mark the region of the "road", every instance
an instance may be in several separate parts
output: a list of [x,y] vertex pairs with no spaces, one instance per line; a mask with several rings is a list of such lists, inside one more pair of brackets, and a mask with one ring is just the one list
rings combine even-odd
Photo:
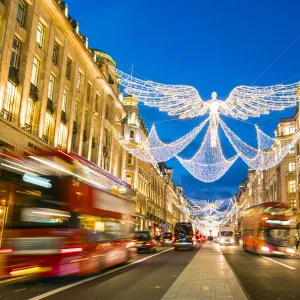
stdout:
[[252,300],[276,300],[280,299],[285,300],[296,299],[300,299],[300,286],[299,282],[300,274],[300,259],[297,257],[292,258],[272,257],[265,257],[246,252],[240,247],[234,246],[223,246],[221,248],[226,259]]
[[92,276],[81,278],[39,279],[25,278],[21,280],[9,281],[8,280],[0,282],[0,300],[46,299],[50,300],[55,299],[82,299],[86,300],[91,299],[139,299],[148,300],[161,299],[176,279],[196,254],[196,251],[183,251],[175,252],[173,248],[159,247],[157,254],[140,254],[126,265],[122,265]]
[[[85,277],[75,277],[51,279],[39,279],[29,278],[0,281],[0,299],[19,300],[28,299],[32,300],[45,299],[53,300],[80,299],[133,299],[150,300],[161,299],[186,267],[194,257],[197,252],[187,251],[175,251],[171,248],[160,247],[157,254],[140,254],[127,264],[115,267],[100,273]],[[260,300],[300,299],[300,286],[298,281],[300,277],[300,258],[296,257],[292,258],[266,257],[244,252],[241,247],[233,246],[221,247],[224,256],[248,295],[249,299]]]

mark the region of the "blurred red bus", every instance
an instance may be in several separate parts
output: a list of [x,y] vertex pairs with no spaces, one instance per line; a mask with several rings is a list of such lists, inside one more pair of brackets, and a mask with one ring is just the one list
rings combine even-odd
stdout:
[[291,255],[295,253],[294,249],[292,247],[291,229],[296,228],[292,217],[294,214],[291,208],[282,203],[270,202],[266,202],[254,206],[247,209],[241,221],[241,225],[243,248],[245,250],[260,254],[285,255]]
[[[93,165],[89,166],[87,162],[78,157],[74,158],[66,156],[66,160],[56,156],[40,157],[31,157],[32,163],[21,164],[13,169],[14,173],[8,172],[9,165],[7,161],[0,180],[10,187],[10,197],[7,214],[3,243],[0,253],[6,255],[6,275],[17,276],[31,274],[38,274],[48,276],[62,276],[74,274],[88,274],[126,261],[132,257],[136,251],[132,242],[133,222],[132,217],[135,205],[135,193],[128,185],[112,175],[107,176],[106,172]],[[49,174],[36,176],[35,171]]]

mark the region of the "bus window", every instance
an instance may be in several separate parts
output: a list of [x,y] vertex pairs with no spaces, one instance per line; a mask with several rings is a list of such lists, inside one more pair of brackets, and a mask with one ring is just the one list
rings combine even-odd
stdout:
[[266,240],[270,243],[277,246],[287,246],[291,244],[291,242],[290,229],[286,228],[267,228],[266,231]]

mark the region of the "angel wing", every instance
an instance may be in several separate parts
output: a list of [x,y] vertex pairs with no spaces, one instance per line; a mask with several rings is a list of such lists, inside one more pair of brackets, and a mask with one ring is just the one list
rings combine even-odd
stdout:
[[229,115],[237,119],[246,119],[249,117],[258,117],[264,114],[269,114],[273,110],[282,110],[286,108],[295,106],[299,101],[299,83],[294,83],[292,84],[284,85],[280,84],[278,85],[261,87],[257,86],[239,86],[233,89],[226,101],[220,103],[219,112],[224,115]]
[[165,111],[171,116],[178,116],[182,119],[187,118],[191,118],[206,114],[208,111],[208,106],[200,97],[196,89],[190,86],[180,85],[172,85],[155,83],[155,82],[147,80],[142,80],[131,76],[117,69],[115,71],[119,77],[120,84],[125,87],[125,92],[134,96],[141,102],[146,105],[156,107],[161,111]]

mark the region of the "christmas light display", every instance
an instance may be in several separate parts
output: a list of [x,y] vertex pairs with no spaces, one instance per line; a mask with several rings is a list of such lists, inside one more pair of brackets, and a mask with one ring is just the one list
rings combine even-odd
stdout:
[[117,69],[114,69],[118,76],[121,85],[125,87],[125,92],[133,95],[141,102],[149,106],[154,106],[167,113],[171,116],[178,115],[181,119],[188,118],[192,118],[210,113],[213,111],[218,114],[223,115],[230,116],[237,119],[246,119],[250,117],[258,117],[264,114],[269,114],[272,109],[276,111],[295,106],[298,102],[297,90],[300,83],[296,83],[285,85],[281,84],[263,87],[257,86],[239,86],[233,89],[225,101],[221,101],[217,99],[217,93],[213,92],[211,101],[203,101],[199,95],[196,89],[190,86],[182,85],[176,85],[162,84],[147,80],[143,80],[136,78]]
[[258,150],[248,145],[233,133],[221,119],[220,124],[231,144],[237,153],[248,165],[254,169],[259,170],[266,170],[276,165],[288,154],[290,150],[300,138],[300,131],[297,132],[289,139],[279,142],[276,141],[265,134],[256,126],[258,145]]
[[[139,159],[149,162],[158,162],[165,161],[175,156],[186,169],[196,178],[205,182],[213,182],[225,174],[239,156],[251,167],[258,170],[266,170],[278,164],[300,138],[300,131],[294,134],[292,138],[279,142],[275,139],[268,136],[256,126],[258,145],[257,149],[245,143],[230,129],[219,116],[223,115],[242,120],[252,117],[256,117],[276,111],[295,106],[299,100],[298,96],[299,82],[286,85],[281,84],[263,87],[255,86],[239,86],[233,89],[225,101],[217,100],[217,93],[213,92],[209,101],[203,101],[194,87],[183,85],[174,85],[162,84],[147,80],[136,78],[117,69],[114,69],[118,76],[120,84],[125,87],[125,92],[133,95],[141,102],[146,105],[156,107],[161,111],[165,111],[171,116],[178,116],[182,119],[196,117],[208,114],[209,127],[199,151],[191,159],[187,160],[177,156],[196,136],[206,123],[201,123],[198,127],[182,138],[170,144],[164,144],[159,138],[154,127],[152,128],[148,139],[140,145],[135,145],[118,136],[120,144]],[[219,139],[218,132],[219,124],[238,155],[227,160],[223,154]]]
[[194,223],[194,225],[207,235],[212,231],[216,232],[218,229],[220,224],[225,224],[229,222],[231,218],[237,214],[243,207],[243,205],[236,205],[234,198],[230,198],[226,199],[218,200],[212,202],[205,200],[195,200],[188,197],[183,204],[179,205],[174,200],[174,203],[181,211],[189,216],[190,221]]
[[153,125],[150,132],[148,137],[142,143],[138,144],[124,138],[119,133],[114,130],[115,136],[120,144],[129,152],[139,159],[147,162],[156,163],[166,161],[170,159],[183,150],[187,145],[191,143],[203,128],[206,124],[208,122],[208,118],[202,122],[195,128],[190,132],[184,136],[177,140],[168,144],[162,142],[158,136],[155,125]]
[[200,148],[196,154],[189,160],[185,160],[176,155],[176,157],[185,168],[196,178],[201,181],[206,182],[212,182],[218,179],[225,174],[238,157],[236,156],[228,160],[225,159],[222,150],[220,143],[218,133],[214,138],[214,147],[211,147],[211,142],[213,131],[211,130],[210,126],[207,131],[202,144]]

